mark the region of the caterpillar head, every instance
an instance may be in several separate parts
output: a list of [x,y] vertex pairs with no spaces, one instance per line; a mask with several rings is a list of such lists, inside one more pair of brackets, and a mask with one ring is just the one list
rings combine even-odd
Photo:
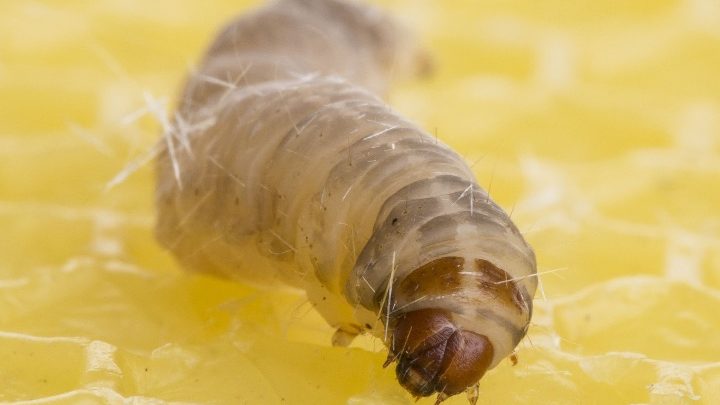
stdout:
[[452,395],[467,391],[471,404],[477,400],[477,383],[492,363],[494,347],[486,336],[458,328],[452,321],[450,313],[443,309],[426,308],[402,314],[397,318],[393,329],[388,360],[385,365],[389,365],[392,361],[397,360],[396,374],[400,384],[416,397],[428,396],[438,392],[437,403]]

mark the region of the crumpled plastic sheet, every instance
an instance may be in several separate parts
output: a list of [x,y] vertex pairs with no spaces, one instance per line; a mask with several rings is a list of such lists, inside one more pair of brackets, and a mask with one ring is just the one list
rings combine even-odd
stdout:
[[[720,5],[715,0],[493,2],[396,0],[382,3],[413,25],[436,55],[437,74],[429,81],[401,84],[391,95],[391,103],[464,154],[492,196],[508,210],[537,251],[542,281],[530,334],[520,345],[516,367],[504,361],[481,381],[480,403],[578,404],[597,403],[712,404],[720,400],[720,156]],[[366,337],[349,348],[330,348],[331,331],[298,292],[275,287],[263,289],[183,272],[153,240],[151,148],[159,133],[155,111],[169,111],[183,77],[221,22],[250,5],[239,1],[71,1],[0,2],[0,266],[0,401],[44,404],[287,403],[411,404],[413,400],[396,383],[393,370],[380,368],[385,356],[381,343]],[[462,405],[466,400],[458,395],[447,402]]]

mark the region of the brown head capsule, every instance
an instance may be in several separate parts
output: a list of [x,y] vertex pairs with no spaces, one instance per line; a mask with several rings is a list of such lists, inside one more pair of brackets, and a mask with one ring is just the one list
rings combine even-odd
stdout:
[[471,394],[475,386],[491,364],[494,353],[494,348],[487,337],[470,331],[460,329],[453,324],[450,314],[445,310],[428,308],[402,314],[397,320],[393,330],[389,361],[397,360],[396,374],[400,384],[415,396],[420,397],[438,393],[438,401],[467,390]]
[[388,288],[387,296],[376,295],[376,301],[384,297],[389,304],[381,305],[385,314],[388,307],[402,308],[408,312],[397,311],[386,317],[387,330],[391,338],[386,340],[390,353],[386,365],[397,360],[397,379],[415,397],[427,396],[437,393],[437,404],[448,397],[466,391],[470,402],[474,404],[478,396],[478,382],[485,372],[511,353],[525,334],[531,311],[525,287],[519,284],[506,272],[488,260],[478,258],[470,260],[459,256],[445,256],[430,261],[416,268],[393,283],[394,288]]

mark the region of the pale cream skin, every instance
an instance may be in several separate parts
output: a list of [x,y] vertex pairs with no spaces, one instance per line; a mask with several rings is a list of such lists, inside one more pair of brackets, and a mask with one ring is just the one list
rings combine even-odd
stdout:
[[[377,95],[384,92],[393,74],[413,76],[427,67],[427,58],[392,20],[375,9],[339,0],[280,0],[232,22],[220,33],[197,71],[189,79],[179,105],[173,133],[165,134],[164,148],[157,161],[157,237],[187,268],[260,284],[280,281],[305,290],[310,300],[329,323],[337,328],[335,344],[347,343],[356,334],[368,331],[391,345],[395,320],[404,313],[429,308],[441,309],[447,313],[453,327],[486,336],[493,348],[489,369],[512,352],[528,327],[537,280],[534,254],[503,210],[478,186],[470,169],[458,154],[387,107]],[[451,272],[458,283],[423,297],[403,292],[400,283],[424,264],[450,256],[465,263]],[[475,264],[481,259],[500,269],[490,278]],[[456,393],[437,390],[443,398]]]

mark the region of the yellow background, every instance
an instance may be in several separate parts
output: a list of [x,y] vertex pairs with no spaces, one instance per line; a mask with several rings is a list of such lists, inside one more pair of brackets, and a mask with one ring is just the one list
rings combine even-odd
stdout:
[[[516,0],[389,0],[382,3],[404,19],[425,39],[435,56],[437,71],[430,81],[402,83],[391,95],[391,104],[466,155],[484,186],[511,215],[537,251],[542,284],[530,333],[519,347],[519,364],[513,368],[507,360],[482,380],[480,403],[587,404],[598,403],[711,404],[720,401],[720,4],[717,0]],[[52,404],[117,403],[133,398],[139,403],[197,402],[218,404],[245,403],[413,403],[395,381],[394,370],[380,368],[384,355],[380,343],[367,339],[350,349],[328,347],[331,331],[298,294],[290,291],[261,291],[225,281],[185,273],[153,242],[152,171],[146,153],[159,135],[157,121],[147,106],[171,106],[182,80],[220,24],[249,5],[245,1],[0,0],[0,401],[31,400]],[[448,402],[464,404],[460,395]]]

